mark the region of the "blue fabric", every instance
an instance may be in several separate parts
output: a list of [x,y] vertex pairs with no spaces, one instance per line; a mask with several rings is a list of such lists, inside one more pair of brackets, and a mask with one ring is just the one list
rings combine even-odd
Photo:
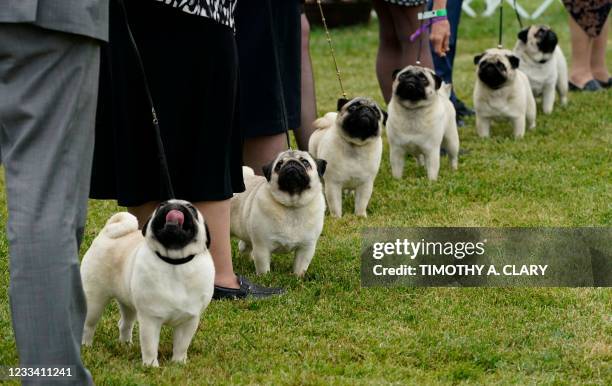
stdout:
[[[446,83],[452,84],[452,74],[455,55],[458,29],[460,19],[463,0],[449,0],[447,3],[447,17],[450,25],[451,33],[449,45],[449,50],[444,58],[435,54],[432,48],[432,54],[435,71],[443,80]],[[450,99],[455,105],[457,98],[453,88]],[[432,9],[432,1],[430,1],[427,8]]]

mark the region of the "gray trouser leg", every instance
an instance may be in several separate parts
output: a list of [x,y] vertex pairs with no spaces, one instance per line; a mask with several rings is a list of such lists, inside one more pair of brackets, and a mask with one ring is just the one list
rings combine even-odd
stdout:
[[[22,24],[0,24],[0,150],[5,169],[9,215],[7,228],[10,260],[10,296],[13,325],[21,366],[73,366],[73,384],[91,384],[93,379],[80,360],[80,346],[86,307],[79,270],[78,243],[85,221],[93,148],[99,65],[99,44],[94,40]],[[43,384],[44,377],[39,381],[28,381],[23,384]]]

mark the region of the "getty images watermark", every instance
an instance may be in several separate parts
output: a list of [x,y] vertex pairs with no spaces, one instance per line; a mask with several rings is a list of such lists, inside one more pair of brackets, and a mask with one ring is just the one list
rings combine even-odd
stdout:
[[361,278],[363,286],[525,286],[606,287],[612,286],[612,227],[586,227],[582,228],[371,228],[364,230],[361,258]]

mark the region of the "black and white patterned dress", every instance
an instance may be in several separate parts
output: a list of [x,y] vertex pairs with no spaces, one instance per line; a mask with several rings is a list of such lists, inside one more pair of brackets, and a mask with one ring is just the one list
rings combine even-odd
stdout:
[[425,1],[427,0],[385,0],[386,2],[397,5],[411,7],[421,5],[427,2]]
[[178,8],[187,13],[210,18],[229,27],[234,28],[234,13],[236,6],[238,0],[156,0],[165,4]]

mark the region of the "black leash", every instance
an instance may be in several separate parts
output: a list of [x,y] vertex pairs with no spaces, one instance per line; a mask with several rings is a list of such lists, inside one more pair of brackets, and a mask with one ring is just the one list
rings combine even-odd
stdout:
[[266,3],[270,20],[270,26],[271,38],[273,46],[273,52],[278,80],[278,91],[280,98],[281,121],[285,132],[288,149],[292,149],[289,131],[290,130],[288,121],[284,89],[280,67],[280,63],[277,40],[275,32],[274,16],[272,10],[271,0],[267,0]]
[[151,110],[152,120],[156,142],[161,175],[167,193],[170,199],[174,199],[175,197],[168,165],[165,151],[161,135],[161,131],[159,126],[159,122],[147,79],[141,55],[130,27],[126,8],[123,0],[119,0],[130,41],[137,59],[140,72],[142,76],[145,90]]
[[498,49],[500,49],[504,46],[502,45],[503,27],[503,0],[500,1],[499,10],[499,30],[498,45]]
[[523,25],[522,20],[518,11],[517,6],[516,0],[514,0],[513,5],[513,6],[518,23],[521,30],[523,29]]

